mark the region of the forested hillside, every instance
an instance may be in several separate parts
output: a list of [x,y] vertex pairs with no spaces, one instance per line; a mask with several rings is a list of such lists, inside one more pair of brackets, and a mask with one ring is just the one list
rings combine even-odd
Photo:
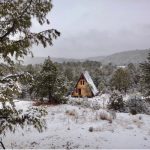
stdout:
[[[87,60],[92,61],[97,61],[103,63],[101,64],[106,64],[111,63],[115,65],[128,65],[130,63],[138,64],[144,62],[146,59],[150,50],[148,49],[146,50],[138,50],[128,51],[117,53],[111,54],[113,55],[104,56],[100,56],[87,58],[81,59],[73,59],[69,58],[71,59],[63,58],[53,58],[52,56],[51,60],[54,62],[62,63],[65,62],[83,62]],[[32,57],[34,58],[29,57],[25,57],[24,62],[25,65],[32,64],[38,64],[43,63],[46,57]]]
[[[92,78],[96,86],[99,90],[101,92],[109,91],[110,90],[117,89],[123,92],[130,92],[136,89],[137,91],[141,91],[142,89],[142,85],[141,76],[142,74],[140,66],[136,64],[130,63],[128,65],[124,66],[120,66],[114,65],[110,63],[106,65],[102,64],[101,62],[93,61],[87,61],[89,60],[82,62],[73,62],[53,63],[56,67],[60,75],[63,76],[65,85],[66,85],[67,91],[65,95],[66,95],[70,94],[79,78],[81,73],[84,71],[88,71]],[[34,76],[32,77],[35,77],[42,72],[42,68],[43,66],[42,64],[38,64],[34,65],[30,64],[25,66],[24,65],[16,64],[15,67],[16,71],[23,71],[28,72]],[[120,82],[123,81],[123,84],[118,86],[119,82]]]

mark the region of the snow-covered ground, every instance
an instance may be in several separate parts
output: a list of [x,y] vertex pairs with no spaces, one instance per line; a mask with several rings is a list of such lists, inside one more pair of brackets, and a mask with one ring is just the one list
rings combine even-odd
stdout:
[[96,109],[102,108],[106,108],[109,101],[110,95],[108,94],[101,94],[103,95],[92,97],[94,98],[75,98],[70,96],[69,98],[69,102],[68,103],[72,105],[79,105],[84,106],[90,108],[94,108],[99,107]]
[[[47,107],[48,114],[46,118],[47,122],[47,128],[44,132],[40,133],[34,129],[30,127],[26,127],[24,130],[17,128],[16,133],[7,133],[5,137],[3,138],[3,142],[6,148],[19,148],[17,149],[26,148],[37,148],[41,149],[48,148],[46,149],[55,148],[88,148],[86,149],[93,148],[130,148],[130,149],[134,148],[139,149],[150,148],[150,116],[146,115],[139,114],[134,116],[127,113],[117,113],[117,117],[110,123],[106,120],[102,120],[97,117],[97,113],[104,110],[96,110],[89,108],[85,108],[78,106],[74,106],[67,104],[64,105],[48,106]],[[25,108],[32,105],[32,102],[22,101],[16,101],[17,107],[21,108]],[[88,128],[93,127],[93,132],[90,132]]]

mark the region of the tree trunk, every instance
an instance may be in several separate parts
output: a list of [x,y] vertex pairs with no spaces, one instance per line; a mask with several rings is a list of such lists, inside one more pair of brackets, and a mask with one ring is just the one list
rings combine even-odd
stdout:
[[53,99],[50,91],[49,93],[49,102],[53,103]]
[[0,143],[3,149],[5,149],[5,147],[1,139]]

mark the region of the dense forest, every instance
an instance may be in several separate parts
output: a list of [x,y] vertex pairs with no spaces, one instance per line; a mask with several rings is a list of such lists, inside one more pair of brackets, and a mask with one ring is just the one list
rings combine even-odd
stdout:
[[[52,77],[52,73],[54,77],[54,78],[57,76],[61,76],[63,83],[63,87],[65,87],[60,90],[63,90],[63,94],[67,97],[71,93],[75,85],[78,80],[81,73],[86,70],[89,71],[90,74],[96,86],[100,92],[101,93],[110,92],[114,90],[117,90],[124,94],[128,93],[137,92],[144,92],[143,88],[144,84],[142,79],[142,75],[143,73],[139,63],[139,65],[135,65],[131,63],[126,66],[117,66],[110,63],[106,65],[102,65],[102,63],[101,62],[93,61],[77,62],[73,62],[53,63],[49,58],[45,60],[44,64],[38,64],[34,65],[30,64],[25,66],[18,63],[14,64],[14,65],[9,67],[9,69],[3,64],[1,64],[1,74],[6,75],[12,73],[12,74],[17,73],[28,73],[32,76],[34,81],[30,82],[31,85],[29,87],[29,82],[23,82],[24,86],[23,91],[21,96],[22,98],[26,97],[24,92],[29,92],[31,95],[33,88],[33,84],[37,86],[37,87],[41,86],[44,88],[47,86],[43,85],[43,87],[41,82],[39,85],[36,85],[38,81],[45,77],[43,76],[47,73],[44,74],[44,65],[48,60],[49,65],[48,69]],[[54,68],[58,70],[54,72]],[[51,80],[55,80],[56,79],[51,79]],[[44,95],[42,96],[46,96],[48,95]],[[61,85],[60,83],[59,86]]]

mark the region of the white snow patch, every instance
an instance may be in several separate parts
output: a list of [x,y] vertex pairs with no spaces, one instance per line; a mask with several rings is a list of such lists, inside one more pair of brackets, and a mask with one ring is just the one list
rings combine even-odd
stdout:
[[[83,108],[79,106],[73,106],[66,104],[65,105],[51,106],[47,107],[48,114],[46,118],[47,122],[47,130],[41,133],[39,133],[34,129],[30,127],[25,127],[23,130],[18,127],[15,134],[7,132],[6,137],[2,138],[6,148],[19,148],[17,149],[26,148],[42,149],[47,148],[47,149],[54,148],[84,148],[88,149],[93,148],[93,149],[98,148],[114,148],[112,149],[121,148],[134,148],[139,149],[150,148],[150,116],[144,115],[139,114],[134,116],[127,113],[117,113],[117,117],[111,124],[106,120],[96,120],[96,111],[92,109],[88,108]],[[21,102],[16,102],[16,106],[24,109],[32,104],[28,102],[19,101]],[[75,115],[72,115],[67,112],[72,111],[76,112]],[[93,132],[89,132],[89,127],[93,127]]]

